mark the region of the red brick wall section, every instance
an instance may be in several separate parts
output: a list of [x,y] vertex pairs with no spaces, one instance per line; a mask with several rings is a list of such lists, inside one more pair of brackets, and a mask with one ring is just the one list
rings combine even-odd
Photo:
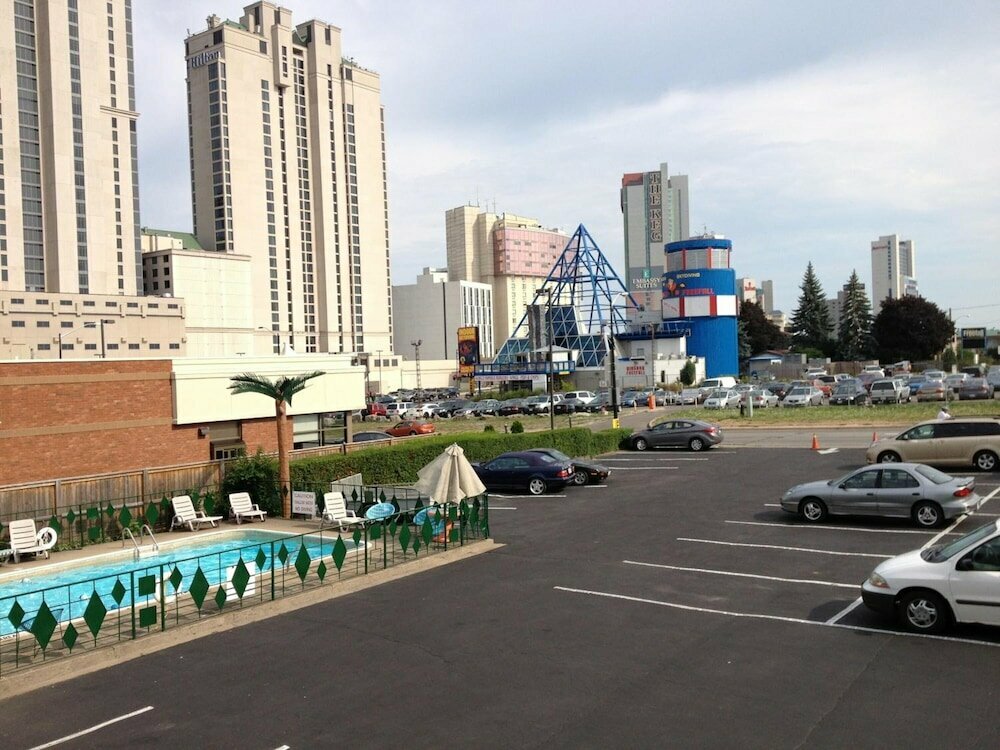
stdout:
[[[169,360],[129,360],[89,361],[69,360],[65,361],[0,363],[0,485],[203,461],[210,458],[210,439],[198,437],[198,426],[172,426],[173,410]],[[135,426],[130,421],[157,419],[163,424]],[[60,380],[65,382],[25,382],[41,378]],[[155,379],[138,379],[151,374]],[[43,434],[22,434],[40,430]]]
[[[274,417],[262,419],[246,420],[241,421],[241,435],[248,454],[254,454],[260,446],[266,452],[277,452],[277,436]],[[292,449],[292,418],[287,418],[285,424],[285,431],[288,448]]]

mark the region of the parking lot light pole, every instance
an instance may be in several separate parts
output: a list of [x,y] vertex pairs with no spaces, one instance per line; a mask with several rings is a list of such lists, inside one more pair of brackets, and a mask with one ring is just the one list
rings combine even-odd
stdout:
[[550,431],[554,431],[555,427],[554,422],[554,363],[553,359],[554,351],[554,339],[552,315],[552,290],[548,288],[537,289],[537,293],[544,294],[547,298],[548,340],[548,389],[550,425]]

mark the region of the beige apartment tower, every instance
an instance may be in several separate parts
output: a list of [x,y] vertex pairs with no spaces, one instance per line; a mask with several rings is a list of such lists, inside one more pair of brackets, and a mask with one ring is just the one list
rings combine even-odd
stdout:
[[340,29],[315,19],[293,26],[291,11],[266,1],[247,5],[238,23],[209,16],[206,30],[186,38],[190,154],[195,236],[206,251],[249,255],[255,355],[281,351],[286,344],[301,352],[392,351],[392,330],[384,121],[379,76],[342,56]]
[[141,294],[138,177],[131,0],[6,0],[0,3],[0,293],[45,292],[64,294],[131,295]]

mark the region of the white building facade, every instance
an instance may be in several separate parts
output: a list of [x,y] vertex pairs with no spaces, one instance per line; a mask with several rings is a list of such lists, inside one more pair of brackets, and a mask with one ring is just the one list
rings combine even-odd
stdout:
[[898,299],[904,296],[915,296],[919,294],[916,276],[915,249],[913,240],[901,240],[897,234],[880,237],[871,243],[872,273],[872,300],[873,314],[877,315],[885,299]]

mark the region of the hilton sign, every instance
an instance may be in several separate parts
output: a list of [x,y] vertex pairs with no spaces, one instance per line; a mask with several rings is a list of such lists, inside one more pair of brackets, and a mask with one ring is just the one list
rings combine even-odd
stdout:
[[213,51],[203,52],[198,54],[188,59],[188,67],[194,69],[203,66],[220,58],[221,54],[221,50],[211,50]]

